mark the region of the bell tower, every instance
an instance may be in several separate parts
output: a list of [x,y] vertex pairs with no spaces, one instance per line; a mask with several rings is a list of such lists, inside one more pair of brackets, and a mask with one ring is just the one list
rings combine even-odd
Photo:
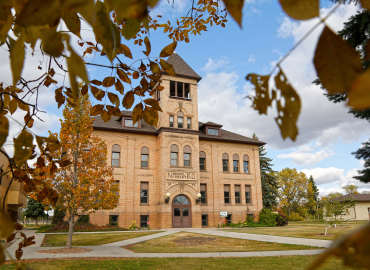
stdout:
[[161,85],[165,88],[161,91],[157,91],[153,94],[153,98],[158,100],[163,112],[159,112],[159,119],[157,128],[170,128],[179,129],[198,130],[198,106],[197,83],[202,79],[178,54],[174,53],[166,61],[173,66],[176,76],[171,76],[165,72],[162,71],[161,80]]

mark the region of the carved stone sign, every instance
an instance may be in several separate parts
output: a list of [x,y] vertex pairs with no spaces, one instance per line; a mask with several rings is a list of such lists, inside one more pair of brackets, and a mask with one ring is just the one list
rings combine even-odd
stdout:
[[196,173],[191,173],[173,172],[167,172],[167,179],[172,180],[196,180]]

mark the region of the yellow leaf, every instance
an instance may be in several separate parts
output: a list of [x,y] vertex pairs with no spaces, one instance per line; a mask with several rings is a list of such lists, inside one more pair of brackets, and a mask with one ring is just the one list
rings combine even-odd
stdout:
[[79,16],[74,12],[65,12],[62,14],[62,18],[66,25],[69,30],[74,34],[80,38],[81,38],[80,33],[81,24]]
[[160,64],[163,70],[168,74],[172,76],[176,76],[175,70],[174,70],[173,66],[165,61],[166,60],[160,59]]
[[1,220],[0,218],[1,232],[1,238],[4,239],[8,238],[9,237],[13,234],[14,228],[14,224],[8,214],[6,214],[4,210],[0,206],[0,214]]
[[140,75],[139,75],[138,71],[134,71],[133,74],[133,79],[138,79]]
[[171,55],[172,55],[175,50],[177,46],[177,42],[175,40],[174,42],[170,44],[163,48],[160,54],[160,57],[167,57]]
[[283,139],[290,137],[294,142],[298,134],[297,121],[300,113],[301,103],[300,98],[292,86],[291,86],[282,70],[275,76],[275,82],[276,88],[280,90],[282,96],[285,102],[284,106],[280,100],[277,101],[278,117],[275,119],[280,129]]
[[101,114],[104,109],[104,105],[98,104],[96,105],[95,105],[91,108],[90,112],[90,116],[96,116]]
[[115,77],[107,77],[105,78],[104,79],[102,85],[105,87],[111,87],[115,82]]
[[17,105],[18,107],[16,99],[12,99],[9,103],[8,108],[10,113],[13,114],[17,109]]
[[102,99],[105,95],[105,91],[102,90],[93,86],[90,86],[91,91],[95,98],[99,100],[100,102]]
[[51,56],[56,57],[60,57],[64,49],[63,41],[62,38],[62,34],[58,32],[56,32],[56,28],[52,28],[48,29],[44,29],[41,34],[42,44],[43,51]]
[[23,130],[15,140],[14,138],[14,149],[15,147],[14,156],[14,161],[15,163],[19,168],[31,157],[32,153],[33,141],[33,137],[27,130]]
[[144,42],[146,46],[146,51],[144,52],[143,50],[143,53],[147,56],[149,56],[151,51],[151,45],[149,40],[147,36],[144,38]]
[[143,118],[146,123],[150,125],[157,126],[158,118],[158,112],[154,108],[146,106],[143,113]]
[[150,68],[153,73],[154,74],[156,74],[159,78],[161,75],[161,73],[159,65],[155,62],[150,61]]
[[93,25],[93,30],[95,34],[97,41],[102,44],[104,52],[105,52],[109,60],[112,62],[116,55],[117,50],[120,46],[120,37],[119,32],[116,26],[112,22],[106,9],[104,3],[97,1],[95,4],[95,22]]
[[113,106],[108,105],[106,106],[109,113],[115,116],[120,117],[122,115],[121,112],[118,107],[115,107]]
[[10,29],[13,22],[13,16],[11,11],[12,5],[12,0],[4,0],[0,1],[0,43],[5,43],[7,36],[8,32]]
[[348,101],[347,105],[354,108],[356,110],[366,110],[370,108],[370,93],[369,89],[370,81],[370,69],[368,68],[356,78],[355,79],[352,84],[349,92],[347,98],[348,96]]
[[132,115],[133,124],[134,124],[142,118],[143,110],[143,105],[144,104],[140,103],[136,105],[133,110]]
[[124,88],[120,80],[118,78],[115,84],[115,89],[120,92],[121,95],[125,94],[124,93]]
[[117,69],[117,74],[123,82],[130,84],[131,84],[131,80],[123,70],[119,69]]
[[8,137],[9,129],[9,122],[6,116],[2,115],[0,115],[0,148],[2,147],[5,142],[7,137]]
[[89,82],[91,83],[98,86],[102,85],[102,82],[98,80],[94,80],[96,79],[93,80]]
[[11,66],[13,77],[13,86],[14,84],[14,87],[20,78],[23,67],[25,55],[24,44],[24,37],[23,33],[21,33],[18,39],[15,43],[13,47],[11,48],[10,53]]
[[103,122],[107,122],[110,121],[111,117],[111,113],[110,115],[107,111],[103,110],[101,114],[101,118],[105,121]]
[[63,6],[63,10],[67,10],[69,12],[73,12],[81,14],[87,22],[88,22],[92,25],[94,21],[95,16],[94,15],[94,0],[62,0],[64,1],[60,1],[62,6]]
[[134,102],[134,100],[135,100],[133,91],[131,90],[126,93],[124,99],[123,97],[122,103],[123,107],[129,109],[131,108]]
[[25,123],[26,123],[28,128],[32,128],[34,120],[34,119],[30,117],[30,113],[28,111],[26,115],[24,118]]
[[352,83],[359,73],[360,74],[363,70],[359,53],[346,41],[340,36],[336,34],[326,26],[322,33],[317,46],[314,59],[314,64],[319,78],[322,84],[331,95],[338,93],[345,93],[349,91]]
[[262,76],[255,74],[248,74],[246,78],[249,81],[255,86],[255,90],[256,94],[254,98],[253,99],[253,105],[252,105],[255,110],[259,111],[259,114],[267,114],[267,110],[270,105],[271,107],[272,101],[274,99],[270,99],[269,94],[269,80],[270,76]]
[[129,40],[136,36],[136,35],[140,30],[141,25],[141,21],[136,19],[128,18],[126,21],[126,22],[122,28],[121,33],[127,40]]
[[149,105],[154,108],[154,109],[158,111],[162,111],[162,110],[157,100],[149,98],[144,100],[145,104]]
[[28,1],[24,1],[25,3],[24,7],[21,11],[20,14],[16,14],[16,24],[20,26],[43,25],[49,25],[56,26],[58,23],[61,16],[61,10],[60,1],[56,0],[47,0],[49,1],[41,0],[32,0]]
[[285,12],[292,18],[298,20],[305,20],[320,16],[319,15],[319,0],[279,0],[282,7]]
[[113,104],[117,107],[119,107],[120,104],[118,96],[115,94],[108,92],[108,97],[112,104]]
[[244,2],[244,0],[223,0],[223,2],[224,2],[228,12],[235,20],[239,25],[241,28],[242,22],[242,13]]
[[28,112],[29,110],[29,106],[23,102],[17,99],[18,107],[22,110]]
[[3,103],[5,107],[9,105],[10,100],[10,96],[8,94],[4,93],[3,96]]
[[125,46],[127,45],[122,44],[121,43],[117,53],[120,54],[122,53],[127,57],[132,59],[133,58],[130,50],[129,47]]

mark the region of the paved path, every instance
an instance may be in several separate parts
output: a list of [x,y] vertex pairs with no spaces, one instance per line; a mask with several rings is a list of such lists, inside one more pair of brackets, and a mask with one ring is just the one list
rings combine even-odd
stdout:
[[[28,237],[34,235],[36,244],[32,246],[23,249],[24,253],[21,259],[67,258],[98,257],[143,258],[156,257],[160,258],[171,257],[251,257],[272,256],[295,255],[309,255],[320,254],[323,249],[311,250],[264,251],[260,252],[223,252],[201,253],[136,253],[121,247],[128,245],[134,244],[180,232],[188,232],[241,239],[280,243],[294,244],[321,247],[328,247],[332,241],[289,237],[285,237],[266,235],[253,234],[230,232],[224,230],[212,229],[183,228],[179,229],[170,229],[162,230],[158,233],[150,235],[119,241],[113,243],[96,246],[86,246],[82,248],[92,249],[93,251],[85,253],[62,254],[44,253],[40,253],[37,251],[55,249],[57,247],[41,247],[42,242],[45,234],[39,233],[29,230],[24,231]],[[7,249],[13,257],[15,251],[18,247],[18,241]]]

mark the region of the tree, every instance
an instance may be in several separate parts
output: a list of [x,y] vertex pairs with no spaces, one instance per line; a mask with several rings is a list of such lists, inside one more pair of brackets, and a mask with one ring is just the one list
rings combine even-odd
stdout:
[[361,194],[370,194],[370,191],[362,191]]
[[[276,176],[272,169],[273,163],[271,165],[272,159],[265,156],[267,155],[266,148],[263,146],[259,147],[260,166],[261,178],[262,194],[263,204],[264,208],[270,209],[277,205],[278,189],[277,181]],[[259,140],[256,134],[253,134],[253,139]]]
[[[366,142],[362,143],[362,146],[356,151],[351,154],[354,154],[357,159],[361,159],[365,160],[364,167],[364,169],[358,171],[359,175],[352,177],[364,183],[370,183],[370,140],[369,140]],[[370,117],[368,118],[369,122],[370,122]]]
[[27,202],[27,207],[23,213],[23,215],[27,217],[33,218],[35,219],[35,223],[36,227],[38,224],[38,220],[36,220],[40,217],[45,217],[46,215],[44,211],[45,211],[45,205],[42,203],[40,203],[35,200],[31,198],[29,198]]
[[305,200],[307,196],[306,190],[310,183],[306,176],[303,172],[299,172],[295,169],[286,168],[281,171],[277,173],[277,180],[279,188],[278,191],[278,195],[279,203],[282,209],[286,213],[288,220],[291,213],[299,209],[299,208]]
[[358,190],[358,186],[351,184],[344,186],[343,188],[347,194],[359,194]]
[[336,225],[338,217],[349,214],[349,209],[355,206],[356,202],[353,198],[343,199],[339,199],[333,198],[335,199],[330,199],[325,202],[324,206],[324,210],[327,218],[334,217],[334,222]]
[[309,213],[314,216],[316,214],[316,210],[317,208],[319,191],[312,176],[312,174],[309,179],[309,185],[307,189],[307,199],[306,208],[307,208]]
[[343,194],[338,192],[331,192],[333,193],[329,193],[327,197],[328,199],[332,199],[343,196]]

